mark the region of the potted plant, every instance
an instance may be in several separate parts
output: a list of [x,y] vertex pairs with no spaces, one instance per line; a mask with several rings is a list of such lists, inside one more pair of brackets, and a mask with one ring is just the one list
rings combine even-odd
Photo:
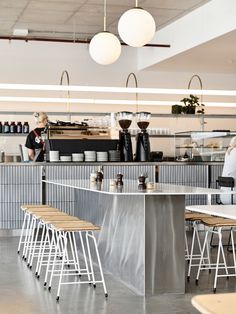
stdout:
[[[191,94],[189,95],[191,96],[187,97],[184,98],[180,101],[184,103],[183,110],[184,113],[189,114],[193,114],[197,113],[204,114],[204,107],[205,105],[201,103],[199,103],[199,97],[195,96]],[[196,108],[197,108],[197,112],[196,113]]]
[[185,108],[181,105],[175,104],[177,105],[172,105],[171,113],[174,114],[179,114],[183,113],[183,108]]

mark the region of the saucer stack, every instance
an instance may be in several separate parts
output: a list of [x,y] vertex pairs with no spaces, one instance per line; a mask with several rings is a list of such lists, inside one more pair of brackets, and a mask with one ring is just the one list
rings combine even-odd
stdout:
[[95,162],[96,160],[96,151],[84,151],[85,159],[86,162]]
[[97,161],[100,162],[107,162],[108,160],[108,152],[97,152]]
[[75,162],[83,162],[84,158],[84,154],[82,153],[73,153],[72,156],[72,161]]
[[109,161],[114,162],[119,162],[120,160],[120,151],[114,150],[110,150],[109,153]]
[[60,156],[60,161],[65,162],[71,162],[71,156]]

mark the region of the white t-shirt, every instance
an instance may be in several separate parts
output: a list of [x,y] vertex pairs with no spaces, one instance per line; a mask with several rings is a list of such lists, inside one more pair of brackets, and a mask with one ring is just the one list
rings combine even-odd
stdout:
[[[235,185],[236,183],[236,148],[234,148],[228,155],[227,151],[225,155],[225,160],[223,169],[222,176],[229,177],[233,177],[235,181]],[[230,194],[220,195],[221,202],[224,204],[231,204],[231,196]],[[221,189],[224,190],[231,190],[231,188],[222,187]],[[233,196],[234,203],[236,203],[236,195]],[[234,189],[235,191],[235,186]]]

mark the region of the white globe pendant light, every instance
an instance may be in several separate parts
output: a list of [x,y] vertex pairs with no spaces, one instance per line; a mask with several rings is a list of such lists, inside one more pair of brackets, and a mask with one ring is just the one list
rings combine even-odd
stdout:
[[113,34],[109,32],[104,31],[97,34],[93,37],[90,43],[89,47],[89,51],[91,56],[93,60],[99,64],[104,65],[112,64],[113,63],[120,57],[121,51],[121,46],[120,42],[117,37]]
[[108,65],[114,63],[120,57],[121,51],[121,45],[119,40],[115,35],[111,33],[106,31],[106,0],[104,0],[104,31],[99,33],[94,36],[90,42],[89,49],[90,55],[95,62],[102,65]]
[[136,0],[136,6],[133,8],[125,12],[120,18],[118,25],[118,31],[121,38],[127,45],[134,47],[141,47],[150,42],[154,36],[156,28],[155,20],[150,13],[143,9],[138,6],[138,1]]

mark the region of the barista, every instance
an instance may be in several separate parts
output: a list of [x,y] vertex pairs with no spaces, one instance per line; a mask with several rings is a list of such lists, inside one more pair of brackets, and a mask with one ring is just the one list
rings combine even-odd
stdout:
[[25,146],[28,148],[28,153],[30,160],[38,162],[43,162],[44,160],[45,145],[43,135],[45,133],[45,129],[48,121],[48,117],[46,113],[44,112],[37,112],[33,114],[36,122],[36,128],[29,133],[27,137]]

